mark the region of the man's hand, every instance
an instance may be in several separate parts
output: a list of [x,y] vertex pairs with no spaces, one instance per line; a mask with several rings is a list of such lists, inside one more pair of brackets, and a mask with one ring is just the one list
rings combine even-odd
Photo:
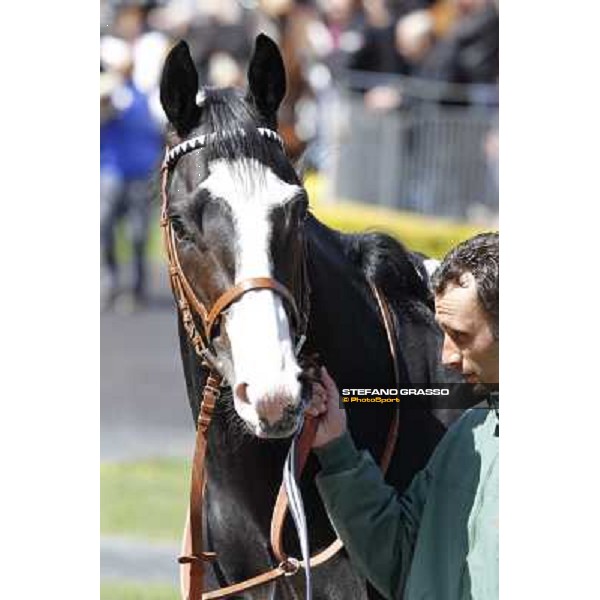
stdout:
[[335,383],[328,373],[325,367],[321,367],[321,374],[322,383],[314,383],[311,401],[306,410],[307,414],[319,419],[318,428],[313,443],[313,448],[322,446],[341,436],[347,430],[347,424],[345,411],[340,408],[340,397],[339,392]]

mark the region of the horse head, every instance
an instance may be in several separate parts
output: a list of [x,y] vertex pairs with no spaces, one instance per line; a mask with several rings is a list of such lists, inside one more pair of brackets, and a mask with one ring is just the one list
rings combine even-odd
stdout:
[[208,341],[218,359],[221,372],[232,389],[235,410],[251,431],[259,437],[287,437],[299,426],[302,409],[301,369],[295,355],[295,338],[302,332],[300,324],[293,317],[302,298],[303,243],[303,225],[308,209],[307,195],[277,136],[277,110],[287,90],[284,65],[277,45],[265,35],[259,35],[249,65],[247,90],[199,88],[198,75],[185,42],[178,43],[169,53],[163,70],[160,93],[162,105],[169,122],[167,144],[179,154],[170,166],[165,192],[168,202],[166,213],[179,263],[195,296],[209,312],[232,289],[256,278],[275,280],[289,295],[264,286],[239,294],[219,315]]

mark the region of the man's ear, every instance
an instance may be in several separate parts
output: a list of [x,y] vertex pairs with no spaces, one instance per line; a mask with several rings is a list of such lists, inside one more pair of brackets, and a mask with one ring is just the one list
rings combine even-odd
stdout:
[[160,87],[160,98],[163,109],[169,121],[175,128],[178,134],[182,136],[189,132],[199,122],[200,110],[195,102],[198,90],[198,75],[190,54],[188,45],[185,41],[181,41],[172,48],[167,57],[163,69]]
[[270,121],[276,122],[276,114],[280,104],[285,95],[286,89],[286,77],[284,64],[277,44],[270,37],[260,33],[256,38],[254,51],[250,61],[248,70],[249,98],[254,104],[262,116]]

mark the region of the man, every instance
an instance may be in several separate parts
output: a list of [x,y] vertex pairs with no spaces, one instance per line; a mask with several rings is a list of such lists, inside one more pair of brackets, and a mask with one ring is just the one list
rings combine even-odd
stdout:
[[[368,452],[357,450],[348,431],[336,384],[323,368],[322,385],[315,384],[309,414],[321,417],[313,446],[323,468],[316,481],[332,522],[354,565],[386,598],[447,600],[473,598],[489,599],[498,597],[498,411],[476,408],[469,411],[446,433],[423,471],[417,474],[408,489],[401,497],[385,483],[381,472]],[[498,233],[480,234],[462,243],[449,253],[433,276],[437,320],[444,333],[442,363],[460,371],[470,383],[489,384],[498,383]]]

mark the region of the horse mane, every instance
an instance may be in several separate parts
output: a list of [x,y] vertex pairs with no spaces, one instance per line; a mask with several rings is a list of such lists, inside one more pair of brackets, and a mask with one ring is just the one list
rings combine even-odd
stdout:
[[433,299],[428,283],[427,274],[418,255],[409,252],[402,244],[390,235],[379,232],[367,232],[354,234],[341,234],[346,254],[350,260],[364,275],[367,279],[378,287],[390,301],[415,301],[433,309]]

